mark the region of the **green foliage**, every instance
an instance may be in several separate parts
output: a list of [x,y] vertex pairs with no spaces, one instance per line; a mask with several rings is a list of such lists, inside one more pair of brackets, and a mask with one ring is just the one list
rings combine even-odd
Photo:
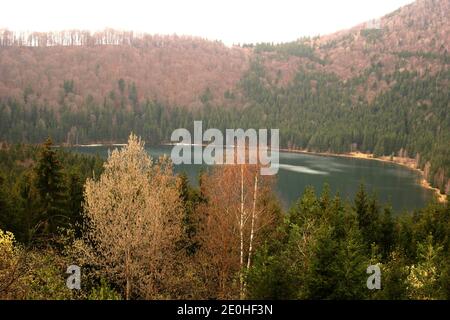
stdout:
[[339,299],[360,299],[365,298],[368,293],[367,291],[366,282],[367,276],[365,272],[368,265],[368,260],[360,232],[356,226],[352,226],[346,233],[346,237],[340,244],[335,259],[331,264],[334,276],[338,280],[334,288],[331,288],[332,295],[323,297],[324,298]]
[[278,54],[280,58],[285,58],[289,56],[293,56],[309,58],[311,60],[319,63],[324,64],[323,60],[316,56],[314,49],[311,45],[307,43],[307,39],[302,39],[297,41],[277,44],[265,43],[259,43],[254,46],[254,50],[256,53],[269,52],[274,52]]
[[48,233],[56,231],[56,226],[68,219],[66,212],[67,206],[67,194],[64,183],[61,163],[57,157],[56,151],[52,149],[52,143],[51,139],[47,139],[42,148],[38,157],[34,171],[35,177],[34,186],[36,190],[40,209],[38,214],[37,221],[43,222],[44,232]]
[[208,86],[200,97],[200,101],[205,105],[209,104],[209,102],[213,99],[213,95],[209,87]]
[[118,80],[118,86],[121,94],[123,95],[125,91],[125,83],[124,78],[123,80],[122,78]]
[[33,252],[28,255],[29,259],[31,256],[31,263],[29,275],[24,277],[24,281],[28,288],[26,299],[35,300],[65,300],[72,299],[73,293],[66,285],[66,278],[61,269],[67,267],[58,265],[58,257],[56,253],[50,251],[45,253]]
[[371,298],[375,299],[388,300],[403,300],[408,299],[408,290],[407,279],[409,272],[407,267],[407,263],[404,257],[401,253],[397,251],[393,251],[390,255],[391,256],[387,259],[387,263],[381,265],[381,277],[382,289],[374,292]]
[[205,201],[202,196],[199,189],[191,187],[187,176],[184,172],[179,175],[179,183],[180,197],[182,201],[183,209],[184,213],[182,221],[183,225],[183,234],[181,239],[179,242],[179,246],[185,250],[187,254],[191,256],[195,254],[200,247],[200,243],[196,237],[200,222],[199,218],[196,214],[196,210],[199,205]]
[[19,299],[42,300],[65,300],[75,298],[76,294],[67,288],[64,272],[68,262],[60,252],[48,246],[39,248],[26,247],[16,242],[14,235],[10,232],[3,232],[0,228],[0,299]]
[[74,81],[72,80],[64,80],[63,85],[64,92],[66,95],[74,92]]
[[417,252],[417,264],[410,267],[410,272],[407,280],[410,298],[415,299],[436,299],[441,297],[439,282],[440,271],[438,268],[441,254],[444,247],[434,244],[433,236],[430,233],[425,242],[418,243]]
[[28,242],[37,240],[38,235],[48,237],[56,234],[57,228],[61,226],[76,225],[80,218],[83,184],[87,177],[98,176],[102,169],[103,160],[99,158],[66,152],[58,148],[51,147],[50,141],[44,146],[9,145],[0,150],[0,229],[12,231],[20,242]]
[[138,104],[138,96],[136,84],[134,82],[130,85],[129,86],[129,99],[133,104],[136,107]]
[[7,191],[7,187],[4,174],[0,170],[0,229],[9,230],[17,223],[17,218],[14,214],[11,199],[8,195]]
[[121,295],[111,288],[109,284],[103,279],[101,279],[100,284],[99,286],[92,288],[92,290],[87,299],[90,300],[122,300],[122,299]]
[[381,29],[364,29],[360,31],[361,36],[365,37],[369,43],[374,43],[382,38],[383,34],[383,30]]
[[[349,204],[342,204],[338,197],[330,200],[326,189],[320,198],[316,197],[313,189],[307,189],[296,205],[292,207],[284,222],[280,227],[282,238],[268,239],[265,244],[256,254],[253,266],[247,274],[248,296],[253,299],[426,299],[448,299],[449,270],[447,265],[448,259],[449,231],[448,206],[432,203],[412,216],[392,217],[389,207],[384,210],[374,210],[374,199],[369,198],[362,185],[352,208]],[[381,290],[369,290],[366,286],[366,267],[377,263],[381,269]],[[373,230],[376,236],[367,234],[367,230]],[[415,241],[416,245],[410,246]]]
[[354,208],[357,218],[359,227],[361,231],[364,243],[369,247],[379,239],[379,233],[377,229],[379,225],[379,209],[376,198],[374,197],[369,198],[364,188],[364,185],[360,185],[360,190],[355,194]]
[[385,258],[389,256],[393,249],[393,245],[395,244],[396,240],[396,225],[391,212],[390,208],[385,208],[379,218],[377,231],[377,238],[375,241],[380,247],[382,257]]
[[342,206],[339,197],[330,200],[326,190],[320,198],[316,197],[312,189],[307,189],[296,205],[290,210],[289,214],[281,228],[283,236],[281,240],[269,241],[263,249],[256,255],[254,266],[247,276],[250,297],[254,298],[297,299],[354,299],[363,297],[365,293],[365,271],[368,259],[365,254],[363,242],[353,213]]

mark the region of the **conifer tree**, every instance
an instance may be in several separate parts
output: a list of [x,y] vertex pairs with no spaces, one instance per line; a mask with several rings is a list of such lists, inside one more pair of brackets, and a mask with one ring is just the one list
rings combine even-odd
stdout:
[[382,276],[381,281],[381,290],[378,290],[372,294],[374,294],[373,298],[377,299],[390,300],[403,300],[408,298],[407,289],[407,278],[409,273],[404,255],[398,250],[393,250],[389,255],[387,262],[381,265],[381,272]]
[[376,242],[377,236],[378,218],[379,220],[378,213],[379,209],[377,201],[375,197],[369,197],[367,193],[363,184],[361,184],[359,189],[355,196],[354,205],[354,209],[356,213],[359,228],[360,228],[363,239],[369,249],[372,243]]
[[11,230],[10,226],[11,220],[10,211],[10,207],[5,193],[5,189],[4,183],[5,185],[5,180],[2,173],[0,171],[0,229],[7,230]]
[[182,221],[183,231],[184,231],[179,244],[186,250],[187,254],[192,255],[196,252],[199,247],[199,242],[195,239],[196,237],[198,225],[198,219],[195,214],[197,207],[201,202],[201,199],[198,191],[190,186],[188,178],[185,171],[178,176],[179,184],[179,188],[180,198],[183,208],[184,213]]
[[61,223],[68,222],[67,211],[67,204],[66,187],[64,183],[64,178],[61,164],[56,151],[52,147],[52,141],[49,137],[43,145],[38,158],[37,163],[34,169],[34,186],[37,192],[40,210],[38,219],[43,223],[44,232],[52,232],[56,231],[56,227]]
[[68,213],[71,223],[75,225],[81,223],[82,217],[81,212],[82,214],[83,190],[83,185],[80,177],[78,172],[74,171],[69,173],[67,179]]
[[439,293],[438,283],[440,275],[440,271],[438,268],[438,264],[439,258],[442,253],[443,247],[435,244],[434,245],[433,236],[430,234],[424,242],[419,242],[417,248],[418,261],[417,265],[412,265],[410,268],[410,272],[407,279],[410,298],[415,299],[436,299],[440,297],[440,291]]
[[336,278],[336,286],[333,293],[329,298],[338,299],[362,299],[367,295],[366,278],[367,278],[366,269],[369,265],[367,257],[365,255],[365,250],[361,235],[356,225],[353,225],[348,231],[345,240],[341,242],[334,260],[332,264],[334,272],[332,277]]

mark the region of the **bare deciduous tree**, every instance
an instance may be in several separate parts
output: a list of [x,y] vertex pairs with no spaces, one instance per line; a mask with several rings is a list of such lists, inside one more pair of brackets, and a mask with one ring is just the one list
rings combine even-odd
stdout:
[[208,202],[200,210],[204,220],[204,226],[199,235],[202,248],[199,254],[202,266],[210,285],[210,295],[220,298],[245,298],[245,285],[244,272],[251,267],[252,256],[256,247],[263,240],[261,235],[268,229],[276,217],[276,209],[267,204],[269,202],[271,182],[267,176],[260,176],[260,168],[255,165],[226,165],[216,169],[213,174],[205,178],[203,189]]
[[181,209],[176,179],[172,173],[172,167],[167,158],[162,158],[155,164],[144,149],[143,141],[131,134],[127,146],[120,150],[113,151],[106,162],[104,172],[98,181],[88,180],[85,187],[85,218],[87,222],[85,228],[84,241],[88,262],[95,264],[112,280],[123,285],[125,298],[128,299],[135,294],[145,298],[159,297],[161,290],[170,280],[170,272],[177,259],[175,245],[181,231]]

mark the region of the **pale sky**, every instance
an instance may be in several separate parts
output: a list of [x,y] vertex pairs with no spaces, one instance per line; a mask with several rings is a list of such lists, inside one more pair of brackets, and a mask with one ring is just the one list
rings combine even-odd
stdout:
[[254,0],[103,0],[2,0],[0,7],[0,27],[16,31],[51,31],[67,29],[86,29],[94,31],[109,27],[122,30],[130,30],[155,34],[171,34],[200,36],[212,40],[220,40],[227,44],[266,42],[281,42],[292,41],[303,36],[322,35],[348,28],[371,19],[377,18],[389,13],[406,4],[414,2],[411,0]]

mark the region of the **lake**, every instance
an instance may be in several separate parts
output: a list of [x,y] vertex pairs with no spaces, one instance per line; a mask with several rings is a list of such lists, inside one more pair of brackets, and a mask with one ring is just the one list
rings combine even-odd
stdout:
[[[396,213],[424,207],[428,201],[432,199],[434,192],[419,185],[421,173],[392,163],[362,159],[326,156],[296,153],[280,152],[280,169],[276,177],[276,192],[286,209],[297,200],[307,186],[313,186],[319,194],[324,184],[328,183],[333,194],[338,191],[341,197],[347,199],[352,199],[362,182],[366,185],[366,189],[377,194],[379,200],[384,203],[390,203]],[[197,184],[198,174],[202,168],[209,170],[209,165],[175,165],[175,172],[185,171],[192,183]],[[101,146],[93,147],[74,147],[69,150],[89,154],[97,154],[106,159],[109,150],[113,150],[115,147]],[[164,154],[170,155],[172,146],[156,146],[146,148],[151,156],[156,158]]]

